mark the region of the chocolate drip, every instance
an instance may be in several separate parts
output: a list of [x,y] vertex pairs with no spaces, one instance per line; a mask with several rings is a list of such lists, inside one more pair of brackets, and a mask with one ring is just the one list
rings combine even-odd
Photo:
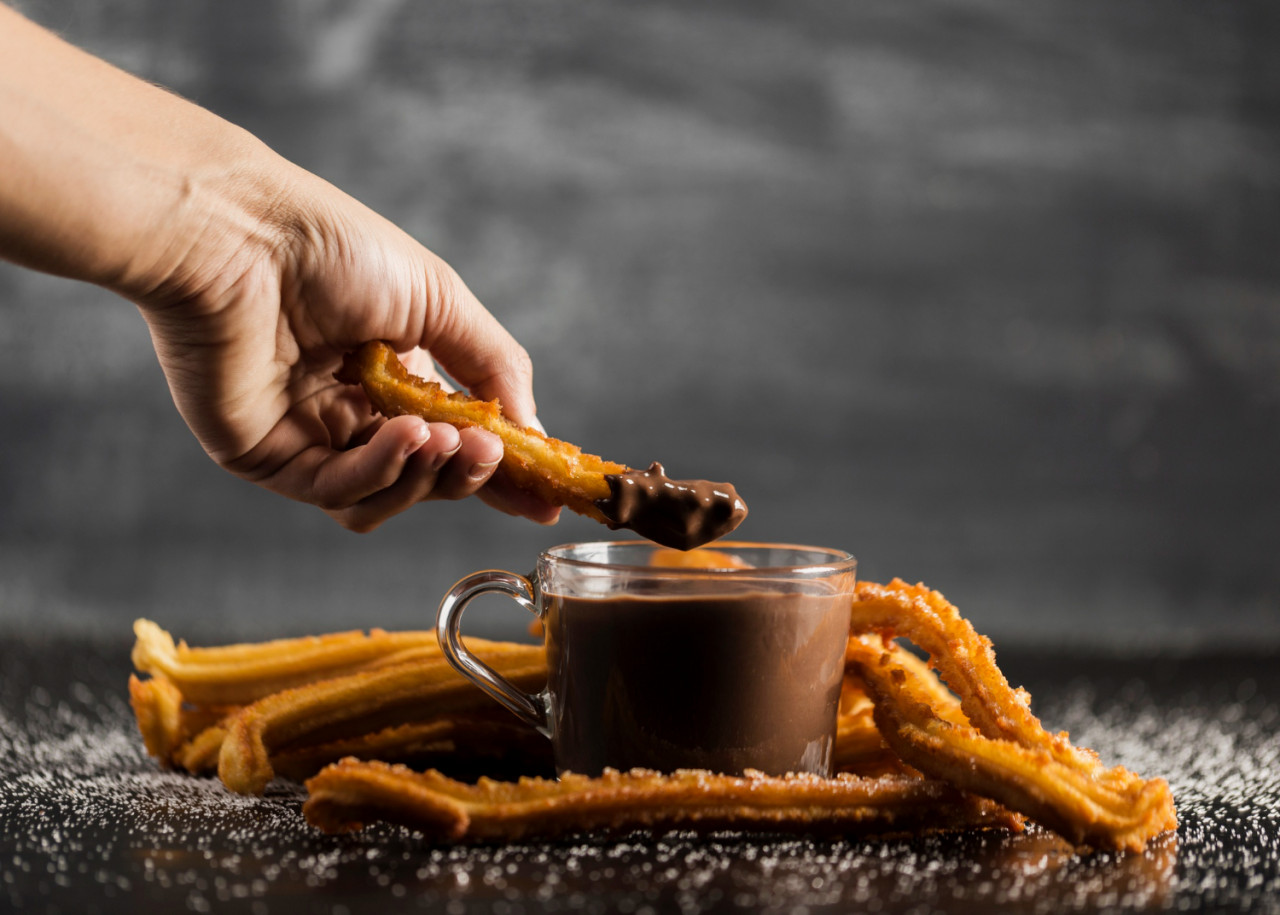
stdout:
[[735,529],[747,515],[747,507],[731,484],[697,480],[670,480],[661,464],[654,462],[646,471],[635,470],[606,476],[611,492],[610,498],[598,500],[595,504],[607,518],[612,529],[627,528],[658,544],[683,550],[691,549],[718,539]]

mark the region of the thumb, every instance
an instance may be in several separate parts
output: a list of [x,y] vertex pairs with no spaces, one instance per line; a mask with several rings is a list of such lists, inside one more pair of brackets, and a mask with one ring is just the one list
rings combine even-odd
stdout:
[[423,335],[419,345],[431,353],[445,371],[476,396],[500,400],[505,415],[520,425],[539,427],[532,387],[533,366],[528,353],[476,298],[455,271],[439,258],[432,257],[425,286],[427,297]]

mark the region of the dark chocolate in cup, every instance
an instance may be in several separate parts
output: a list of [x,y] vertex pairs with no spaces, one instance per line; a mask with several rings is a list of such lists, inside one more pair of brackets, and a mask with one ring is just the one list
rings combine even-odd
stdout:
[[[605,768],[671,770],[695,768],[731,775],[754,769],[775,775],[798,772],[829,776],[857,561],[842,551],[774,544],[716,543],[715,552],[732,560],[732,568],[710,569],[654,565],[652,543],[576,543],[544,551],[530,579],[501,572],[476,573],[459,583],[441,605],[438,626],[445,651],[458,669],[552,740],[558,770],[596,776]],[[483,590],[504,590],[543,619],[549,676],[545,692],[531,696],[514,689],[465,652],[455,634],[461,607]]]

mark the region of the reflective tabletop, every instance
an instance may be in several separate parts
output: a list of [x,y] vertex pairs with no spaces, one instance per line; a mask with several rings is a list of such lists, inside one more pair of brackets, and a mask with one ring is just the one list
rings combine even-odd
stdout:
[[340,838],[318,834],[301,819],[302,787],[277,781],[264,798],[235,797],[213,780],[159,771],[144,753],[127,704],[128,645],[8,636],[0,648],[0,907],[34,912],[319,912],[339,915],[409,911],[528,913],[569,911],[643,913],[871,911],[888,912],[1075,912],[1190,910],[1280,912],[1280,657],[1268,654],[1119,657],[1004,650],[999,658],[1011,682],[1026,685],[1045,724],[1100,752],[1105,760],[1169,779],[1177,797],[1180,829],[1141,854],[1079,854],[1047,831],[976,833],[896,840],[815,840],[749,834],[578,836],[556,842],[436,847],[408,830],[382,826]]

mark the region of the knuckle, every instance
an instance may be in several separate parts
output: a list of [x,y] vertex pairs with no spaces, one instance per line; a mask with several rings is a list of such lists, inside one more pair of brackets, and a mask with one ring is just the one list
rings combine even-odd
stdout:
[[423,502],[454,501],[458,498],[455,487],[447,483],[440,483],[434,487],[419,500]]
[[513,343],[513,350],[510,356],[511,370],[517,381],[524,385],[531,385],[534,371],[533,361],[526,349],[517,343]]
[[336,515],[338,522],[349,531],[359,534],[369,533],[378,527],[383,519],[364,512],[349,509]]
[[451,488],[451,489],[443,495],[443,499],[447,501],[460,501],[468,497],[473,494],[474,489],[469,483]]
[[339,498],[334,494],[326,491],[317,491],[314,495],[313,501],[318,507],[327,512],[333,513],[342,511],[350,506],[350,501]]
[[462,278],[443,259],[433,258],[429,263],[425,272],[427,297],[432,306],[437,321],[446,323],[460,319],[465,314]]
[[391,487],[400,481],[408,469],[406,460],[390,462],[385,466],[381,467],[370,482],[370,492],[366,495],[374,495]]
[[440,485],[436,485],[430,496],[432,500],[445,501],[458,501],[470,495],[476,489],[470,482],[455,476]]

